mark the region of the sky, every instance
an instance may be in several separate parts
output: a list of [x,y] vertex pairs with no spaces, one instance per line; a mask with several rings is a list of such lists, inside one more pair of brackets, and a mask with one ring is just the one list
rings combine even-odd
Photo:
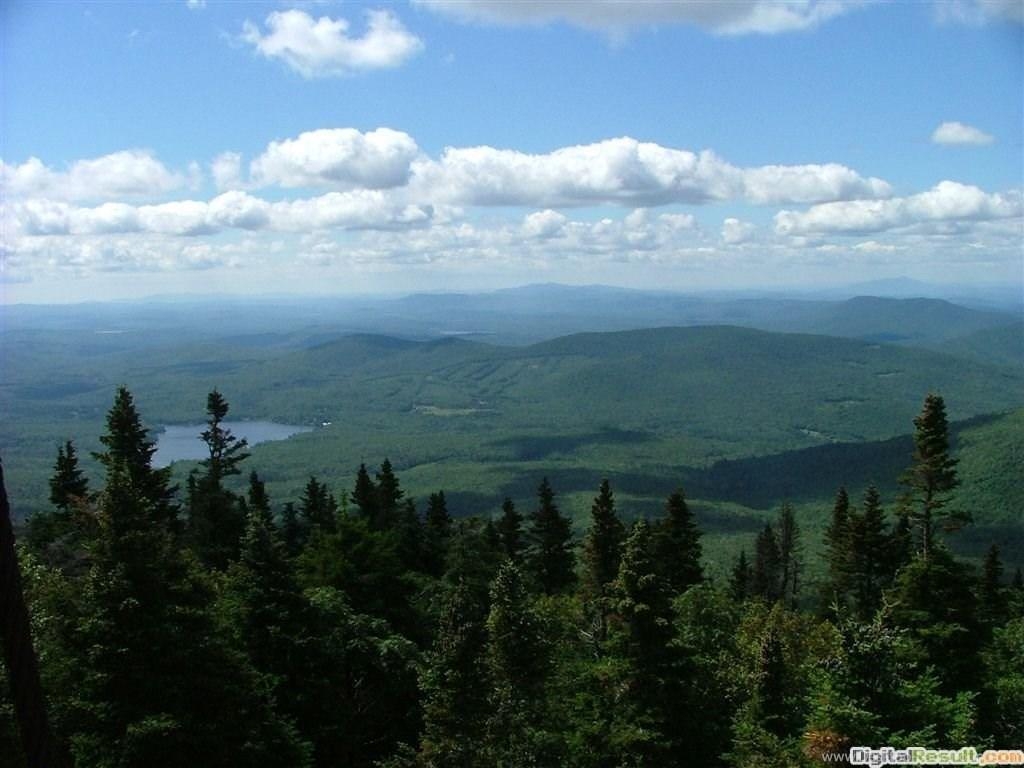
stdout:
[[1024,276],[1024,0],[922,2],[784,1],[412,0],[408,2],[6,2],[0,6],[0,302],[71,302],[187,293],[332,294],[489,289],[542,281],[679,289],[813,287],[901,276],[938,283],[1022,285]]

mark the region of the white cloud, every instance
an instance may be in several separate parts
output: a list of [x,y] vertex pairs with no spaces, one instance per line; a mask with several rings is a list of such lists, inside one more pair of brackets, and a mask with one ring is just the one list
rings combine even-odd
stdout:
[[302,10],[273,11],[264,21],[268,32],[264,33],[254,24],[247,20],[243,26],[242,40],[252,45],[264,57],[282,60],[286,65],[306,78],[341,76],[361,71],[397,67],[422,50],[423,43],[405,28],[394,14],[386,10],[367,11],[367,29],[362,37],[349,36],[349,21],[325,16],[315,19]]
[[933,143],[947,145],[987,145],[993,143],[994,137],[975,127],[956,121],[944,122],[937,127],[932,134],[931,139]]
[[1001,219],[1019,219],[1024,213],[1020,191],[1013,191],[1005,194],[987,193],[977,187],[944,180],[928,191],[906,197],[883,200],[862,200],[833,202],[816,205],[803,212],[784,210],[775,215],[775,231],[782,235],[835,234],[873,233],[919,226],[938,232],[955,232],[958,225]]
[[233,152],[224,152],[217,156],[211,164],[211,171],[216,187],[220,190],[242,188],[243,184],[241,177],[241,154]]
[[746,169],[735,167],[709,151],[695,153],[623,137],[585,145],[562,148],[541,156],[485,146],[466,148],[447,148],[439,161],[420,161],[414,165],[413,186],[450,203],[473,205],[583,206],[608,203],[645,206],[678,203],[698,204],[729,199],[745,199],[755,204],[813,202],[889,195],[889,185],[880,179],[866,178],[841,165],[766,166]]
[[756,226],[749,222],[745,222],[738,219],[730,217],[725,219],[722,226],[721,235],[722,241],[729,245],[741,244],[750,240],[756,230]]
[[529,214],[523,220],[523,231],[526,237],[547,239],[563,234],[565,225],[568,221],[566,216],[550,209]]
[[619,2],[603,0],[520,0],[514,3],[503,0],[412,0],[418,4],[462,21],[504,24],[544,24],[559,21],[585,28],[615,33],[641,26],[676,24],[690,24],[722,35],[769,34],[812,29],[863,4],[860,0],[730,0],[689,0],[685,2]]
[[1006,21],[1024,24],[1024,4],[1019,0],[947,0],[935,4],[935,13],[940,22],[965,24],[971,26],[980,26],[993,21]]
[[190,10],[200,10],[205,9],[206,5],[206,0],[186,0],[186,7]]
[[316,130],[302,133],[297,138],[271,143],[264,152],[251,163],[250,174],[252,185],[259,187],[274,185],[291,188],[300,187],[331,187],[381,189],[402,186],[409,180],[412,163],[419,151],[415,141],[406,133],[385,128],[363,133],[351,128]]
[[90,159],[76,161],[65,171],[54,170],[33,156],[20,165],[8,165],[0,160],[0,185],[8,195],[20,197],[41,197],[64,200],[94,200],[129,197],[151,197],[182,187],[188,181],[182,174],[170,171],[147,150],[129,149]]

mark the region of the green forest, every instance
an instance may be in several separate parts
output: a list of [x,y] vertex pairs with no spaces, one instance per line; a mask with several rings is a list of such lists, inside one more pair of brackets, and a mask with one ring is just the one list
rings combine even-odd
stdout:
[[[75,441],[63,442],[52,465],[48,507],[31,515],[20,531],[18,553],[52,731],[77,767],[314,766],[327,768],[727,766],[788,768],[836,762],[854,746],[1010,748],[1024,745],[1024,585],[1019,568],[1005,568],[994,544],[979,564],[956,558],[945,541],[952,531],[970,532],[971,518],[954,500],[965,471],[952,448],[945,400],[928,393],[912,423],[900,473],[878,481],[897,490],[884,505],[878,487],[836,488],[821,547],[802,527],[791,503],[780,503],[722,573],[709,572],[696,517],[688,505],[684,477],[658,509],[637,511],[617,501],[614,474],[594,477],[588,520],[579,526],[561,509],[557,475],[541,479],[530,504],[494,498],[495,514],[453,518],[441,483],[424,501],[410,498],[389,459],[354,468],[344,489],[310,475],[295,498],[272,498],[245,442],[223,426],[230,404],[217,389],[207,395],[203,439],[209,454],[180,484],[151,462],[156,446],[129,390],[120,387],[93,456],[101,476],[84,473]],[[23,761],[9,692],[0,697],[0,753],[11,766]]]

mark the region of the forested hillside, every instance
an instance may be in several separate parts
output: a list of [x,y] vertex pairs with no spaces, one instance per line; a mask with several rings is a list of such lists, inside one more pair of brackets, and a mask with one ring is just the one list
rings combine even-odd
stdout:
[[[1024,584],[1019,568],[1008,574],[994,545],[978,569],[954,557],[944,544],[948,531],[972,526],[956,495],[965,479],[1005,461],[1003,440],[1018,430],[1020,414],[962,430],[961,443],[983,442],[992,449],[961,463],[952,452],[945,402],[929,394],[912,423],[911,451],[896,481],[900,502],[884,505],[874,484],[857,493],[835,488],[820,555],[789,503],[777,505],[721,577],[709,577],[702,529],[681,486],[667,494],[657,514],[636,516],[617,496],[614,482],[595,480],[585,533],[575,538],[555,483],[543,477],[528,504],[505,498],[495,516],[453,518],[442,485],[417,505],[387,458],[373,470],[362,464],[342,488],[309,476],[300,496],[273,498],[247,445],[224,426],[231,406],[216,389],[206,396],[205,460],[175,489],[169,470],[152,467],[153,441],[128,390],[120,388],[100,436],[98,483],[85,478],[75,442],[60,445],[49,483],[49,506],[29,519],[19,551],[53,729],[79,767],[294,766],[413,768],[420,766],[815,766],[861,744],[978,748],[1019,744],[1024,735]],[[0,692],[0,754],[17,766],[21,760],[7,694]],[[233,491],[232,478],[247,479],[241,492]]]

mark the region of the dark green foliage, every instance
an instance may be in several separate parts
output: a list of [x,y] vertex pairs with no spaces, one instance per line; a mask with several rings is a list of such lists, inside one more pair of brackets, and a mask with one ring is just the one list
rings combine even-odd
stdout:
[[351,494],[351,502],[367,520],[376,520],[378,506],[376,489],[364,463],[360,464],[354,488]]
[[421,685],[423,695],[424,723],[421,745],[422,758],[426,765],[461,767],[481,766],[480,745],[485,735],[488,715],[487,684],[484,660],[487,606],[474,589],[462,582],[454,588],[443,612],[431,653],[427,657]]
[[490,609],[486,622],[487,637],[486,662],[490,683],[488,700],[490,713],[486,727],[486,764],[525,768],[532,765],[553,765],[558,763],[559,746],[557,736],[551,732],[545,705],[545,689],[550,669],[550,653],[539,618],[530,605],[530,599],[518,567],[507,559],[499,569],[490,592]]
[[787,502],[781,507],[779,522],[779,538],[780,576],[779,595],[782,599],[796,605],[800,584],[800,578],[803,566],[801,537],[792,506]]
[[280,528],[284,544],[290,555],[294,556],[299,552],[304,540],[304,534],[294,502],[285,502],[280,515]]
[[88,481],[79,467],[77,455],[72,441],[68,440],[63,446],[58,448],[58,453],[54,468],[54,473],[50,481],[50,501],[54,507],[64,513],[68,513],[73,507],[86,499],[88,495]]
[[498,522],[497,527],[503,550],[506,556],[516,561],[520,559],[524,547],[522,525],[522,516],[516,510],[512,499],[505,497],[502,506],[502,515]]
[[591,508],[591,518],[588,532],[583,543],[583,552],[584,586],[588,595],[595,599],[600,599],[605,596],[606,588],[618,575],[622,544],[625,537],[625,530],[616,513],[614,496],[609,483],[606,478],[601,484],[598,495],[593,501]]
[[999,547],[993,544],[986,555],[983,565],[978,595],[978,611],[980,620],[989,626],[1001,624],[1006,620],[1007,603],[1003,579],[1003,566],[1000,559]]
[[555,495],[548,481],[545,477],[538,488],[538,506],[531,516],[528,534],[529,548],[527,554],[527,562],[531,576],[542,592],[549,595],[563,591],[575,581],[571,522],[561,514],[554,500]]
[[888,587],[892,579],[887,574],[887,548],[890,542],[886,532],[884,514],[877,489],[870,485],[864,496],[862,512],[851,514],[849,522],[849,585],[857,615],[863,620],[869,620],[881,606],[883,588]]
[[223,479],[239,474],[239,464],[248,457],[246,441],[237,439],[222,423],[229,410],[229,404],[215,388],[207,397],[207,428],[200,434],[207,447],[209,457],[202,462],[203,471],[196,476],[190,476],[188,503],[190,540],[201,560],[207,565],[221,569],[238,556],[238,550],[245,523],[242,500],[224,486]]
[[731,572],[729,583],[729,594],[737,602],[743,601],[751,593],[753,575],[746,554],[746,550],[741,550],[740,554]]
[[918,550],[927,556],[933,545],[936,525],[945,530],[955,530],[971,519],[964,511],[944,511],[951,492],[959,483],[956,468],[958,461],[950,456],[949,431],[943,398],[930,392],[925,399],[921,412],[914,420],[915,430],[914,438],[915,446],[912,466],[901,476],[901,481],[908,489],[905,500],[911,520],[916,530]]
[[398,515],[399,505],[404,495],[397,477],[389,460],[385,458],[381,465],[380,469],[376,474],[376,514],[374,520],[374,527],[381,529],[393,525]]
[[676,594],[703,580],[703,570],[701,564],[702,549],[700,542],[701,533],[687,504],[682,489],[676,489],[668,498],[665,505],[665,516],[654,529],[653,544],[657,566],[671,592]]
[[326,485],[321,483],[314,477],[310,475],[299,503],[299,516],[307,536],[317,531],[325,533],[332,533],[336,530],[338,510],[336,502]]
[[982,655],[985,668],[985,692],[988,705],[986,716],[980,724],[997,740],[996,744],[1020,744],[1024,738],[1024,618],[1018,617],[995,629],[992,638]]
[[847,603],[852,554],[850,539],[850,518],[849,497],[845,487],[840,487],[836,495],[829,524],[824,533],[824,554],[827,566],[827,576],[824,582],[822,594],[823,608],[828,609],[835,605],[841,608]]
[[770,601],[774,601],[780,598],[781,557],[777,538],[774,530],[770,523],[758,534],[755,546],[755,555],[751,580],[751,595]]
[[452,519],[448,511],[445,496],[443,490],[430,495],[426,512],[424,518],[422,564],[424,571],[437,577],[444,572],[447,552],[452,532]]

